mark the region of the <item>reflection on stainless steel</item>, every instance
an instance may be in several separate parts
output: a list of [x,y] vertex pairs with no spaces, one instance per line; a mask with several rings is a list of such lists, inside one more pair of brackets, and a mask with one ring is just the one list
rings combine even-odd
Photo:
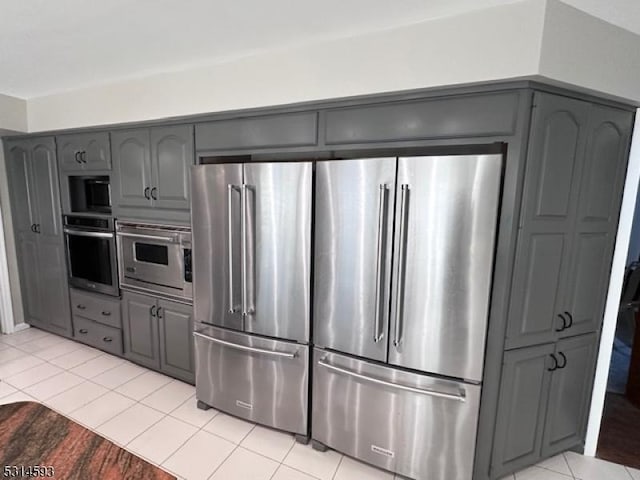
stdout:
[[[465,384],[399,370],[314,348],[314,379],[312,420],[313,438],[342,452],[377,466],[415,479],[442,480],[471,479],[473,463],[480,394],[480,386]],[[323,359],[332,364],[366,378],[345,375],[320,366]],[[450,392],[453,398],[424,394],[425,391]],[[465,391],[464,402],[456,398],[456,392]],[[391,386],[370,382],[371,378],[378,379]],[[397,388],[398,384],[412,388]]]
[[[309,347],[292,342],[267,339],[229,330],[197,324],[195,336],[196,380],[196,397],[200,401],[231,414],[272,427],[303,435],[307,434],[308,397],[308,371]],[[246,348],[241,351],[238,346]]]

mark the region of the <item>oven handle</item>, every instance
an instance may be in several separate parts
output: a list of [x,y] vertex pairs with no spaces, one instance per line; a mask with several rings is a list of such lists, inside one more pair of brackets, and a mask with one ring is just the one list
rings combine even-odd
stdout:
[[63,230],[66,234],[86,237],[103,238],[113,238],[113,233],[101,232],[96,232],[76,230],[72,229],[64,228]]
[[156,236],[152,235],[140,234],[121,232],[117,232],[117,235],[121,237],[135,238],[152,241],[158,241],[168,243],[177,244],[181,243],[174,237]]

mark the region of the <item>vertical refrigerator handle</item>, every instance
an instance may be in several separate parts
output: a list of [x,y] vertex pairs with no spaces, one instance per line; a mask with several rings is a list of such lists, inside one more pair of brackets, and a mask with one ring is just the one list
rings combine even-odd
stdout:
[[233,191],[238,189],[235,185],[229,184],[227,186],[227,210],[228,222],[227,226],[228,230],[228,280],[229,287],[228,310],[229,313],[236,313],[236,308],[234,304],[234,292],[233,288],[234,284],[233,267],[233,210],[232,206],[233,196]]
[[[248,250],[249,236],[253,233],[253,229],[249,230],[250,224],[248,219],[249,213],[253,219],[253,212],[250,211],[249,193],[251,189],[249,185],[243,184],[241,187],[241,206],[242,228],[241,248],[242,278],[242,311],[243,317],[253,313],[254,309],[250,301],[248,284],[249,270],[252,266],[249,260],[249,248]],[[251,243],[253,246],[253,238]]]
[[384,260],[383,256],[386,250],[385,245],[387,209],[387,198],[388,186],[385,184],[379,184],[379,216],[378,221],[377,244],[376,277],[375,308],[374,343],[378,343],[384,336],[384,331],[380,331],[383,324],[382,319],[382,307],[381,302],[383,287],[382,283],[384,279],[383,271],[384,267]]
[[395,347],[398,347],[402,339],[402,324],[404,293],[405,260],[408,224],[407,219],[407,215],[409,204],[409,194],[410,192],[408,184],[402,184],[401,189],[400,218],[398,254],[397,262],[398,262],[396,282],[396,297],[394,317],[394,336],[393,343]]

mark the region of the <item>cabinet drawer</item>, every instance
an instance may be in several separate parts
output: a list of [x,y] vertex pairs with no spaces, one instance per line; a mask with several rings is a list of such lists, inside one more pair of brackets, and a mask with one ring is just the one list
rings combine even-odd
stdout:
[[120,303],[119,299],[115,299],[71,289],[70,296],[73,314],[79,316],[119,329],[122,328],[120,310]]
[[116,328],[101,324],[82,317],[74,316],[74,337],[78,340],[100,349],[119,356],[123,356],[123,350],[122,333],[121,329]]

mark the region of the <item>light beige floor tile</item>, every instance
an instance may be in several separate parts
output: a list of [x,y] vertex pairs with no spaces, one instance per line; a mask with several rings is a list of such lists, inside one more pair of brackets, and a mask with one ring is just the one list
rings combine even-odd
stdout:
[[50,361],[56,358],[83,348],[82,344],[72,341],[65,340],[64,342],[60,342],[53,346],[45,349],[33,352],[33,354],[47,361]]
[[123,359],[107,354],[101,354],[101,355],[77,366],[69,370],[73,373],[86,378],[91,379],[103,373],[124,363]]
[[27,341],[29,342],[21,343],[17,346],[22,350],[31,353],[37,352],[53,347],[53,346],[67,342],[65,338],[55,335],[48,335]]
[[168,383],[141,400],[141,403],[166,413],[170,413],[181,405],[189,398],[195,394],[195,387],[178,380],[173,380]]
[[0,381],[0,398],[11,394],[17,392],[16,388],[3,381]]
[[40,400],[46,400],[75,386],[85,381],[83,378],[63,370],[63,372],[24,389],[24,392]]
[[121,385],[114,390],[124,395],[139,401],[150,394],[171,381],[171,378],[168,377],[159,373],[147,370],[145,373]]
[[565,455],[569,464],[569,466],[574,476],[582,480],[629,480],[629,474],[623,466],[591,457],[587,457],[573,452],[567,452]]
[[109,392],[105,387],[86,381],[78,385],[47,400],[45,404],[64,414],[67,414],[87,404]]
[[284,464],[323,480],[329,480],[333,478],[341,459],[342,455],[332,450],[321,452],[312,449],[310,445],[304,445],[296,443],[283,462]]
[[79,349],[52,359],[50,362],[51,363],[65,369],[70,369],[84,363],[101,355],[102,352],[93,348],[84,346]]
[[127,445],[129,442],[163,418],[164,414],[143,405],[137,403],[130,407],[98,427],[97,430],[99,433],[121,445]]
[[44,363],[19,373],[6,378],[5,381],[18,389],[23,389],[30,386],[54,376],[62,373],[63,369],[48,363]]
[[171,416],[191,424],[199,428],[201,428],[214,418],[219,412],[211,407],[209,410],[202,410],[197,407],[197,401],[194,395],[185,401],[178,407],[170,413]]
[[239,446],[221,465],[211,478],[211,480],[269,480],[279,466],[277,462],[245,449]]
[[33,328],[29,328],[9,335],[0,335],[0,342],[10,345],[19,345],[42,338],[49,337],[55,337],[55,335],[49,333],[44,331]]
[[166,416],[134,439],[127,445],[127,449],[132,451],[148,459],[157,464],[161,464],[172,454],[177,450],[191,437],[199,430],[193,426],[169,416]]
[[17,391],[1,398],[0,399],[0,405],[8,404],[17,402],[26,401],[32,401],[40,403],[37,400],[21,391]]
[[100,397],[84,406],[71,412],[69,416],[75,420],[90,428],[94,429],[132,406],[135,402],[128,398],[114,392],[107,392],[104,396]]
[[219,413],[207,424],[202,428],[209,432],[224,438],[234,443],[239,444],[251,430],[253,428],[254,424],[223,413]]
[[315,477],[306,474],[285,465],[280,465],[276,472],[271,480],[316,480]]
[[19,349],[13,347],[9,347],[0,351],[0,364],[10,362],[10,361],[22,358],[29,354]]
[[256,425],[253,429],[244,439],[240,444],[245,448],[277,461],[281,463],[284,459],[292,447],[295,440],[293,435]]
[[633,479],[634,480],[640,480],[640,470],[628,467],[626,468]]
[[343,456],[342,460],[339,465],[333,480],[348,480],[352,479],[367,480],[393,480],[394,474],[374,467],[346,456]]
[[129,362],[126,362],[108,370],[92,378],[92,381],[106,387],[106,388],[113,389],[149,371],[144,368]]
[[200,430],[162,464],[162,466],[179,475],[190,480],[203,480],[208,479],[211,475],[231,453],[235,449],[236,445],[215,435]]
[[539,462],[536,466],[550,470],[559,473],[570,476],[572,475],[566,460],[563,454],[560,454],[545,460]]
[[572,476],[568,476],[542,468],[534,466],[515,473],[515,479],[518,480],[570,480],[574,478]]
[[0,363],[0,379],[3,379],[21,372],[29,369],[37,365],[43,364],[45,361],[35,356],[29,355],[24,357],[4,363]]

